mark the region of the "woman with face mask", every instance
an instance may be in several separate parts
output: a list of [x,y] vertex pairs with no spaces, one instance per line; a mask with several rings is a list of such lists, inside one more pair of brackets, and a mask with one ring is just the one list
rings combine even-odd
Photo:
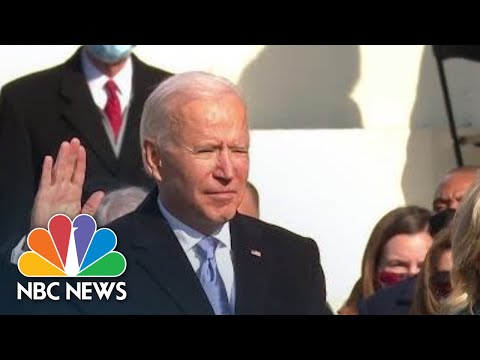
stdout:
[[410,313],[413,315],[436,315],[441,313],[441,309],[442,303],[451,291],[450,273],[452,268],[452,262],[451,239],[450,229],[447,228],[440,231],[434,238],[433,244],[428,252],[423,266],[417,278],[415,292],[413,298],[413,302]]
[[377,223],[372,232],[365,250],[362,262],[362,276],[356,283],[348,299],[344,305],[337,313],[347,315],[358,314],[357,304],[359,300],[364,299],[372,295],[381,288],[395,284],[407,278],[418,274],[423,264],[427,252],[432,243],[432,238],[429,232],[429,225],[430,211],[424,208],[416,206],[407,206],[390,211]]

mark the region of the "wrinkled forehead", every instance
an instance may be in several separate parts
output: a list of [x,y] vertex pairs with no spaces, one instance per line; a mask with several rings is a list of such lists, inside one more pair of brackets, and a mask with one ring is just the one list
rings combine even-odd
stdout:
[[246,109],[241,98],[233,94],[226,94],[222,96],[212,97],[200,97],[183,102],[172,114],[171,119],[171,128],[179,135],[187,132],[194,132],[200,135],[214,132],[218,134],[220,132],[227,136],[248,136],[248,123]]
[[169,110],[175,112],[184,107],[188,104],[194,101],[207,102],[225,98],[234,98],[246,108],[245,102],[242,96],[236,88],[226,86],[223,84],[215,84],[215,86],[201,86],[197,85],[187,86],[176,88],[169,93],[163,95],[163,103],[166,104]]
[[440,198],[453,196],[457,196],[466,192],[474,183],[476,179],[476,172],[456,172],[458,173],[453,173],[447,176],[440,185],[436,193],[436,198]]

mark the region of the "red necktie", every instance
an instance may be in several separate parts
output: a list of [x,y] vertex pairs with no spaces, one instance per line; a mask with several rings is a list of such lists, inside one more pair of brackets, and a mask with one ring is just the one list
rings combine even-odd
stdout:
[[116,141],[118,137],[121,127],[122,123],[122,115],[120,103],[117,93],[118,88],[114,81],[110,79],[106,82],[105,86],[108,96],[107,102],[104,110],[108,118]]

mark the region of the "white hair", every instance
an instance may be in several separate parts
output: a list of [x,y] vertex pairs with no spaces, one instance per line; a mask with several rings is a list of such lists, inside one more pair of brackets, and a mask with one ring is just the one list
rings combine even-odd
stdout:
[[225,78],[204,72],[195,71],[177,74],[162,82],[151,94],[146,101],[143,110],[140,127],[140,144],[142,147],[146,139],[153,141],[157,146],[161,147],[165,145],[169,139],[172,123],[176,113],[181,106],[193,100],[207,98],[217,98],[229,94],[233,94],[239,97],[246,108],[245,102],[240,91],[232,82]]
[[130,186],[111,191],[106,194],[96,212],[94,217],[99,227],[107,224],[118,218],[123,216],[135,210],[148,194],[148,191],[143,188],[135,186]]

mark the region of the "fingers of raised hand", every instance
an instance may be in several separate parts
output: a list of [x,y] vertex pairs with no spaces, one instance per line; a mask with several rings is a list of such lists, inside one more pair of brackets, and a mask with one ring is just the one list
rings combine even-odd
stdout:
[[85,178],[86,166],[86,151],[84,147],[80,146],[78,150],[78,155],[72,178],[73,183],[78,186],[83,187],[84,182]]
[[42,170],[39,187],[42,188],[46,187],[51,185],[52,178],[53,158],[50,156],[46,156],[44,159],[43,165],[42,166]]
[[101,191],[97,191],[91,195],[84,205],[81,212],[85,214],[89,214],[89,215],[93,216],[97,210],[101,202],[105,195],[105,193]]
[[73,180],[73,176],[77,161],[80,149],[80,142],[77,138],[73,138],[70,142],[62,142],[59,150],[57,156],[55,163],[53,167],[53,183],[60,183],[65,181],[69,182]]

